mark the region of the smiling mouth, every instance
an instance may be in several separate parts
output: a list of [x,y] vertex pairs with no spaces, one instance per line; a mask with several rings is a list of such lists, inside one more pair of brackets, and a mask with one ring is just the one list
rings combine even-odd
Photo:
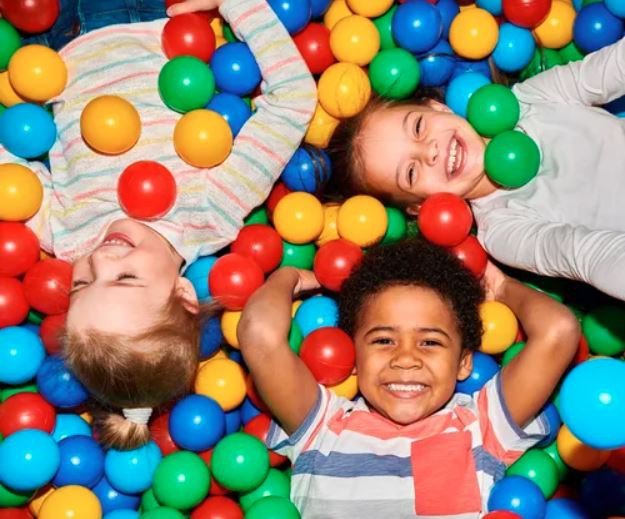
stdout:
[[121,233],[109,233],[104,239],[100,245],[100,247],[107,246],[120,246],[130,248],[134,248],[135,246],[133,242],[125,235]]
[[420,383],[389,383],[383,384],[383,388],[393,396],[402,399],[410,399],[419,397],[430,387]]
[[461,173],[466,161],[466,148],[465,143],[454,135],[450,140],[448,149],[446,167],[446,174],[449,181],[456,177]]

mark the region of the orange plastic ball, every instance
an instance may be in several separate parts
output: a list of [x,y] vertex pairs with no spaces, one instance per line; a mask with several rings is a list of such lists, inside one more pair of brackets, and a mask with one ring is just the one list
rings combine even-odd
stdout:
[[45,102],[61,94],[67,84],[67,68],[60,55],[51,48],[41,45],[34,44],[25,46],[17,50],[12,56],[8,66],[9,78],[14,89],[20,96],[36,102]]
[[0,166],[0,221],[23,221],[27,220],[37,213],[41,205],[43,196],[43,190],[42,185],[38,177],[31,169],[19,164],[7,163]]
[[593,471],[605,464],[610,456],[611,451],[595,449],[584,444],[572,434],[568,428],[564,424],[560,430],[557,437],[557,449],[563,461],[569,466],[580,471]]
[[187,113],[177,122],[174,132],[174,146],[177,153],[186,163],[199,168],[211,168],[223,162],[231,152],[233,143],[233,135],[229,125],[221,115],[211,110],[199,109]]
[[354,14],[350,9],[347,4],[345,0],[333,0],[329,7],[324,16],[324,25],[331,31],[337,23],[344,18],[353,14]]
[[332,29],[330,35],[330,45],[332,52],[338,61],[364,66],[369,64],[377,54],[380,48],[380,36],[376,27],[372,21],[365,17],[357,15],[350,15],[340,20]]
[[487,301],[480,306],[480,315],[484,329],[480,351],[489,354],[498,354],[503,352],[513,344],[517,335],[518,329],[518,322],[515,315],[509,307],[502,303],[497,301]]
[[243,311],[224,311],[221,318],[221,331],[227,343],[234,348],[239,349],[239,343],[237,335],[237,328]]
[[328,386],[329,391],[330,390],[338,396],[351,400],[357,395],[358,391],[358,380],[356,374],[351,375],[345,380],[333,386]]
[[388,216],[385,207],[380,201],[373,197],[366,195],[357,195],[346,200],[340,207],[337,218],[337,228],[339,236],[352,242],[361,247],[368,247],[380,241],[384,236],[386,232],[388,224]]
[[326,112],[319,102],[315,110],[304,139],[306,143],[321,148],[327,148],[332,137],[340,121]]
[[473,8],[461,11],[454,19],[450,28],[449,40],[454,51],[462,57],[476,60],[485,58],[493,52],[497,43],[499,35],[499,30],[497,22],[492,14],[485,10],[480,8]]
[[243,401],[246,395],[246,381],[244,372],[240,365],[234,361],[226,358],[213,359],[203,365],[198,371],[195,382],[195,392],[209,397],[215,400],[225,412],[229,411],[239,406]]
[[371,96],[371,86],[369,78],[365,71],[357,65],[350,63],[335,63],[323,72],[318,83],[318,91],[319,101],[325,110],[332,116],[336,118],[351,117],[358,114],[366,105]]
[[317,239],[323,230],[324,220],[324,212],[321,202],[311,194],[303,192],[293,192],[284,196],[278,203],[275,208],[273,215],[273,222],[276,230],[284,240],[296,244],[302,244],[311,242]]
[[39,512],[38,519],[101,519],[102,515],[102,509],[99,501],[95,494],[87,488],[76,485],[67,485],[59,488],[48,496],[43,503]]
[[378,17],[384,14],[392,7],[394,0],[346,0],[347,7],[356,14],[370,18]]
[[20,103],[28,102],[20,96],[13,87],[10,82],[8,70],[0,73],[0,104],[6,107],[10,107]]
[[561,0],[554,0],[552,4],[546,19],[534,29],[534,35],[539,44],[543,47],[553,49],[559,49],[569,44],[573,39],[573,27],[576,16],[576,12],[573,6]]
[[323,229],[320,235],[317,239],[315,243],[319,247],[330,241],[340,238],[337,227],[337,223],[338,213],[340,208],[340,204],[325,204],[323,208],[324,212],[324,224]]

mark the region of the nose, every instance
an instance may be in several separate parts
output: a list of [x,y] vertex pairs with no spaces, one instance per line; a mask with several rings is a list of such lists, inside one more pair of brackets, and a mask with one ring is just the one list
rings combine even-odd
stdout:
[[93,251],[89,258],[89,264],[96,278],[106,273],[114,264],[118,257],[106,248],[100,248]]
[[417,142],[416,144],[418,148],[417,153],[418,156],[421,161],[429,166],[434,166],[437,162],[440,153],[438,141],[435,139],[431,139],[425,142]]
[[421,369],[424,365],[419,353],[412,343],[401,343],[395,350],[390,364],[391,368],[406,370],[415,369]]

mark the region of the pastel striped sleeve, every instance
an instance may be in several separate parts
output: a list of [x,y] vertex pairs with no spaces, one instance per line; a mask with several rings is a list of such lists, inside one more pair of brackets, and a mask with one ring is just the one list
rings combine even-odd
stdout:
[[525,451],[531,448],[549,434],[549,423],[545,415],[541,414],[534,418],[523,428],[519,427],[512,418],[504,399],[501,382],[501,376],[498,374],[487,382],[484,387],[473,395],[477,405],[480,427],[484,449],[507,465],[514,463]]
[[231,25],[236,34],[248,45],[260,68],[263,80],[261,85],[262,95],[255,98],[256,111],[243,127],[234,142],[232,153],[223,164],[207,172],[209,195],[231,219],[218,222],[220,231],[233,240],[243,219],[253,208],[263,203],[287,163],[300,144],[316,106],[316,87],[311,74],[288,33],[265,0],[227,0],[222,4],[221,12]]

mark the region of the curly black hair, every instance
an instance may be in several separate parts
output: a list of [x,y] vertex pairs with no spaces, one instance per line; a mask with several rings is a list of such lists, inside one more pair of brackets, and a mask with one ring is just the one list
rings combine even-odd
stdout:
[[463,348],[476,351],[481,344],[482,326],[479,314],[479,305],[484,301],[484,291],[479,281],[458,259],[445,249],[429,243],[420,237],[416,237],[393,244],[379,246],[369,251],[360,264],[352,273],[342,286],[338,299],[339,307],[339,326],[349,334],[353,336],[358,324],[358,317],[369,298],[390,287],[397,286],[419,286],[434,290],[448,303],[455,315],[457,325],[461,335]]

